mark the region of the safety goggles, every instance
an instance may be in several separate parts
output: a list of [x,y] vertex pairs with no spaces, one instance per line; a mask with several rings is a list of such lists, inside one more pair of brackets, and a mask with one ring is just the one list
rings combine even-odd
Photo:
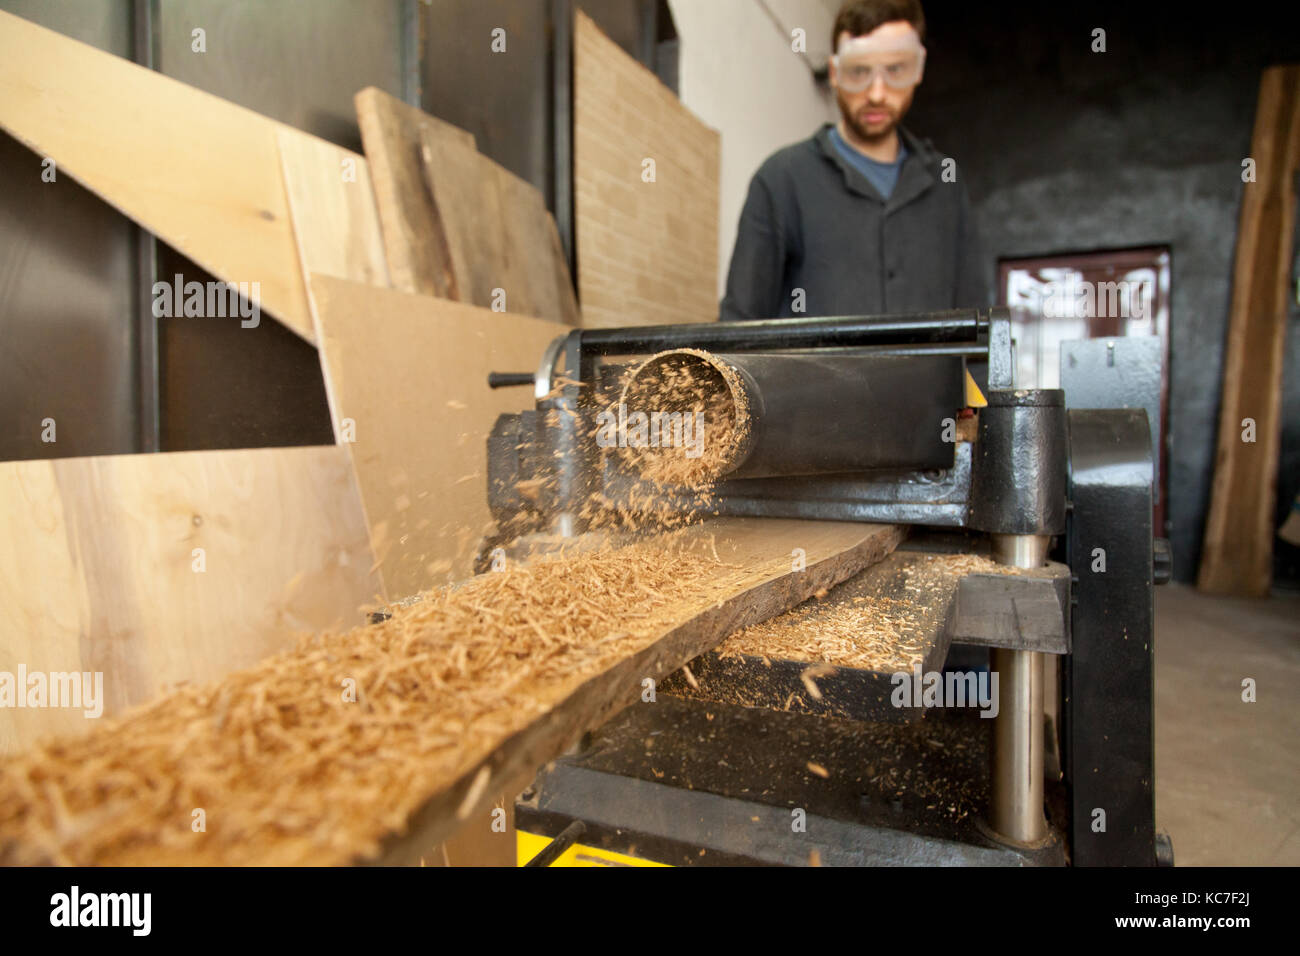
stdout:
[[844,39],[832,59],[835,66],[839,88],[848,93],[857,93],[871,88],[879,77],[888,86],[895,89],[906,89],[916,85],[922,79],[926,50],[915,36],[902,39],[880,40],[865,36]]

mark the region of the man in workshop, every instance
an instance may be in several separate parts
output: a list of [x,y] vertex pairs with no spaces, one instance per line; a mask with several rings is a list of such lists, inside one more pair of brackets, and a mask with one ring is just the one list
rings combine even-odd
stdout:
[[809,139],[780,150],[766,160],[753,178],[742,213],[720,316],[723,321],[806,316],[865,315],[989,306],[991,302],[963,176],[957,164],[900,125],[925,70],[925,22],[919,0],[848,0],[836,17],[829,77],[841,115],[837,124],[826,123]]

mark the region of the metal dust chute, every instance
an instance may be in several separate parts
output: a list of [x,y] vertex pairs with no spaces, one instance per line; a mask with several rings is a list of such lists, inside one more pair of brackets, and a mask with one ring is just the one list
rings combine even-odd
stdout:
[[706,489],[743,462],[750,450],[751,426],[750,392],[733,365],[704,351],[686,349],[663,352],[651,357],[630,373],[615,405],[604,414],[597,444],[608,446],[615,443],[626,464],[644,479],[663,485],[678,485],[697,490]]

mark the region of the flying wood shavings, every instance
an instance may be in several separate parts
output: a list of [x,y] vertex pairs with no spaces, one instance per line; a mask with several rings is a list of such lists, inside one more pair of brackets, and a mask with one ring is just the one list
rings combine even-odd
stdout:
[[[468,814],[490,783],[476,767],[506,738],[555,706],[588,679],[653,642],[666,630],[712,604],[745,573],[665,538],[609,551],[585,554],[484,575],[391,610],[391,619],[347,633],[308,636],[294,649],[205,687],[186,686],[150,704],[101,723],[85,736],[45,743],[0,765],[0,864],[336,864],[376,851],[383,836],[403,830],[410,815],[429,797],[472,772],[479,773],[460,809]],[[206,832],[190,829],[195,809],[204,810]]]
[[815,678],[827,676],[835,673],[835,667],[823,664],[819,664],[804,669],[801,673],[801,680],[811,697],[815,700],[821,700],[823,696],[818,686],[815,682]]
[[539,501],[541,492],[548,484],[553,484],[553,479],[549,478],[523,479],[515,483],[515,487],[519,492],[522,497],[535,502]]
[[487,766],[481,767],[456,812],[457,819],[465,820],[473,813],[478,801],[486,790],[491,777],[490,771]]

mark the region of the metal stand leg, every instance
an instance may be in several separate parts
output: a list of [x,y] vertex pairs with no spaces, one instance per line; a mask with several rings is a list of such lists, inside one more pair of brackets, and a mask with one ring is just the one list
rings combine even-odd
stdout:
[[[999,677],[999,712],[994,720],[991,768],[990,825],[1002,837],[1017,843],[1036,844],[1047,836],[1047,823],[1044,815],[1043,654],[1036,652],[996,648],[990,651],[990,667]],[[1035,535],[993,535],[993,558],[1001,563],[1022,567],[1039,567],[1045,562],[1050,537]]]

